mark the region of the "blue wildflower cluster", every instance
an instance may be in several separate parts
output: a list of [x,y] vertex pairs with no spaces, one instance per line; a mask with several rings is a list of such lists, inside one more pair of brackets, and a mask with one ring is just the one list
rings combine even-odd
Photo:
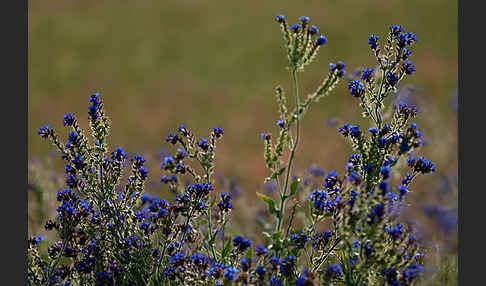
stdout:
[[215,126],[207,137],[199,138],[184,124],[168,134],[165,140],[175,151],[165,153],[160,162],[161,180],[175,196],[171,201],[144,193],[144,185],[150,173],[146,166],[146,159],[140,155],[131,156],[121,147],[110,149],[107,143],[111,123],[105,114],[101,95],[92,94],[88,114],[93,140],[89,140],[79,125],[75,114],[66,113],[62,124],[69,129],[67,143],[63,144],[55,131],[49,126],[42,126],[37,133],[55,145],[65,163],[66,188],[57,192],[57,216],[45,223],[45,230],[55,232],[53,241],[45,241],[43,234],[29,238],[28,280],[31,285],[310,285],[410,285],[418,281],[425,270],[423,263],[423,247],[417,238],[413,225],[403,220],[400,215],[416,176],[435,172],[435,164],[417,153],[422,144],[422,133],[411,120],[419,113],[415,106],[404,103],[394,106],[393,112],[384,113],[386,98],[395,91],[402,79],[416,71],[409,58],[411,46],[417,39],[413,33],[406,33],[397,25],[391,26],[387,42],[382,48],[379,36],[371,35],[368,43],[378,62],[378,67],[364,69],[359,78],[349,80],[347,88],[363,109],[363,115],[371,120],[372,126],[366,130],[356,125],[345,124],[337,131],[350,140],[354,152],[347,161],[343,172],[331,171],[327,173],[320,167],[312,166],[306,179],[295,175],[292,166],[299,141],[304,116],[312,104],[327,95],[347,73],[344,62],[331,63],[328,75],[316,91],[303,100],[299,94],[297,73],[310,63],[327,40],[305,15],[299,18],[299,23],[289,26],[284,15],[276,15],[275,19],[281,27],[293,82],[293,110],[289,106],[284,89],[276,87],[279,116],[277,121],[278,137],[264,131],[261,136],[264,142],[264,160],[270,174],[264,181],[272,186],[272,192],[256,194],[266,204],[270,218],[262,224],[263,239],[254,235],[237,235],[227,227],[233,208],[233,195],[238,195],[233,184],[229,191],[218,193],[214,178],[216,144],[225,134],[221,127]]
[[[372,126],[365,133],[358,125],[344,124],[338,130],[345,138],[349,138],[354,152],[349,158],[342,177],[334,170],[325,175],[322,169],[312,167],[309,177],[290,176],[295,148],[299,141],[300,121],[309,106],[309,101],[301,103],[297,87],[293,91],[297,113],[292,114],[291,119],[285,120],[288,107],[282,97],[282,88],[277,88],[277,100],[285,125],[276,124],[282,129],[288,128],[285,141],[290,153],[287,161],[274,160],[278,143],[272,149],[270,133],[265,132],[265,161],[271,173],[266,181],[274,181],[279,190],[277,199],[261,194],[257,194],[268,206],[269,213],[275,217],[274,227],[268,228],[265,233],[271,243],[268,247],[278,259],[289,255],[293,257],[293,265],[305,266],[300,272],[294,273],[296,285],[332,284],[344,280],[349,285],[372,284],[409,285],[418,279],[423,270],[422,247],[416,238],[414,226],[401,220],[400,214],[406,206],[405,201],[413,180],[417,175],[435,172],[435,164],[423,157],[416,155],[423,142],[422,134],[416,123],[410,122],[418,113],[418,107],[407,103],[400,103],[393,107],[393,112],[385,113],[385,99],[397,91],[398,84],[407,76],[414,74],[416,70],[410,59],[412,45],[417,39],[413,33],[405,33],[400,25],[390,26],[387,42],[382,45],[379,36],[371,35],[368,43],[378,62],[378,67],[366,68],[350,77],[347,87],[351,95],[357,99],[365,117],[371,120]],[[331,64],[331,72],[344,71],[345,64]],[[297,34],[301,26],[292,26],[291,31]],[[309,203],[304,206],[298,202],[307,197]],[[291,206],[287,206],[289,198],[298,201]],[[298,213],[303,211],[305,219],[297,219]],[[340,259],[332,259],[338,248]],[[294,223],[302,227],[293,231]],[[321,184],[316,184],[316,178],[321,178]],[[294,85],[297,86],[296,76],[293,76]],[[405,171],[405,177],[400,176],[400,171]],[[279,22],[284,25],[284,18]],[[288,176],[293,179],[288,183]]]
[[[59,204],[55,220],[48,220],[45,225],[46,231],[56,231],[58,240],[47,247],[47,255],[41,255],[36,246],[40,244],[43,236],[31,238],[29,248],[29,265],[28,280],[33,285],[73,285],[77,280],[89,285],[113,285],[119,283],[148,283],[147,269],[151,269],[157,261],[144,259],[147,253],[151,253],[149,232],[151,225],[146,222],[136,223],[139,221],[137,213],[138,201],[141,197],[148,170],[144,168],[145,159],[139,155],[130,160],[123,148],[115,148],[111,153],[107,150],[106,139],[109,133],[110,123],[103,110],[103,104],[99,94],[93,94],[89,99],[91,104],[88,113],[94,141],[92,145],[79,125],[74,113],[64,114],[63,125],[69,129],[67,143],[63,144],[55,131],[48,126],[40,127],[39,135],[55,144],[66,164],[65,171],[67,189],[59,190],[56,197]],[[127,183],[123,186],[121,181],[123,170],[129,161],[133,161]]]

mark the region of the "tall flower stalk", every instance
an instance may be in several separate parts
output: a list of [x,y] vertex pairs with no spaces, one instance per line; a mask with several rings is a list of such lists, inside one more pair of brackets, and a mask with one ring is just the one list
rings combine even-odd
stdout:
[[[297,148],[299,144],[301,133],[301,121],[312,102],[317,102],[331,91],[345,74],[345,65],[340,61],[337,66],[331,63],[329,74],[313,94],[308,95],[307,99],[302,104],[300,99],[297,72],[303,72],[305,67],[315,59],[319,49],[327,43],[327,38],[323,35],[317,36],[319,29],[315,26],[310,24],[310,18],[305,16],[299,18],[300,22],[289,27],[284,15],[278,15],[274,18],[280,25],[285,45],[293,87],[294,109],[289,115],[287,112],[288,108],[283,90],[279,85],[276,89],[280,115],[277,125],[280,129],[280,135],[276,144],[272,146],[271,133],[262,133],[261,137],[265,140],[265,163],[272,173],[265,181],[274,180],[279,187],[279,200],[276,202],[264,194],[258,193],[256,194],[269,205],[270,213],[274,214],[276,218],[274,233],[270,235],[274,240],[274,248],[277,255],[283,238],[283,222],[286,215],[286,204],[295,194],[299,181],[290,184],[291,174]],[[283,147],[288,147],[289,153],[287,161],[283,161]],[[292,129],[295,125],[295,136],[292,135]],[[289,221],[289,225],[293,222]]]

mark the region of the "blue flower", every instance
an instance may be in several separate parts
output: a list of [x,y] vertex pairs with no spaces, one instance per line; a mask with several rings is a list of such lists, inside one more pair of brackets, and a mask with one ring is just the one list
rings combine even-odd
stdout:
[[89,99],[89,101],[93,104],[99,104],[100,96],[100,94],[99,93],[95,93],[91,95]]
[[359,196],[356,190],[354,189],[352,190],[351,190],[350,194],[351,198],[349,199],[347,203],[351,206],[352,209],[353,207],[355,202],[358,196]]
[[243,252],[247,250],[251,245],[251,241],[240,236],[236,236],[233,240],[233,246],[236,247],[239,252]]
[[143,230],[144,230],[145,234],[149,234],[150,232],[150,223],[149,221],[145,221],[140,225],[140,229]]
[[400,199],[408,193],[408,187],[405,185],[399,185],[397,188],[397,189],[399,192]]
[[85,164],[84,165],[84,161],[82,157],[81,156],[77,156],[73,159],[72,163],[73,163],[75,168],[79,170],[82,169]]
[[257,246],[255,250],[257,255],[257,256],[261,256],[266,254],[268,253],[268,249],[263,245],[261,243],[258,247]]
[[388,143],[389,141],[391,144],[395,144],[399,141],[401,137],[400,134],[394,133],[389,137]]
[[66,113],[63,118],[63,125],[66,126],[71,126],[73,125],[75,121],[74,114],[72,113]]
[[98,112],[101,108],[100,95],[97,93],[90,95],[89,102],[90,100],[91,104],[89,107],[89,112],[88,112],[91,117],[92,120],[94,120],[98,119],[99,115]]
[[373,78],[374,73],[374,69],[372,68],[364,68],[361,77],[361,79],[367,82],[371,82]]
[[76,178],[75,174],[70,174],[67,179],[66,182],[67,186],[71,188],[76,188],[78,184],[77,178]]
[[224,272],[224,274],[225,278],[231,281],[233,281],[236,277],[236,276],[239,272],[239,270],[235,268],[231,267],[227,267]]
[[377,135],[379,131],[378,128],[368,128],[368,132],[369,132],[375,136]]
[[435,164],[432,162],[423,157],[419,157],[418,160],[415,156],[410,156],[407,160],[407,164],[416,172],[424,174],[428,173],[435,172]]
[[384,197],[389,191],[389,182],[387,181],[383,181],[379,183],[378,188],[382,191],[381,193]]
[[185,174],[186,170],[186,168],[184,162],[181,162],[177,163],[177,164],[175,168],[175,172],[179,174]]
[[315,248],[319,249],[323,249],[329,242],[334,235],[331,231],[328,230],[324,231],[324,232],[313,235],[312,240],[312,246]]
[[282,129],[285,125],[285,124],[283,120],[278,120],[277,122],[277,126],[281,127]]
[[411,244],[413,244],[417,242],[417,236],[415,235],[409,235],[408,239],[408,243]]
[[310,30],[310,34],[313,35],[317,34],[319,31],[319,29],[314,25],[312,25]]
[[417,264],[412,264],[407,267],[402,269],[402,275],[406,280],[411,281],[418,277],[421,274],[425,271],[425,268],[424,267]]
[[245,257],[241,260],[241,267],[242,271],[246,272],[250,269],[251,265],[251,260]]
[[184,264],[185,260],[184,254],[182,253],[177,253],[173,255],[169,258],[169,264],[170,264],[175,267],[179,266]]
[[390,176],[390,174],[391,168],[388,166],[383,166],[380,168],[380,172],[383,178],[383,180],[387,180]]
[[191,184],[186,187],[186,189],[187,193],[196,197],[202,197],[207,196],[210,192],[214,190],[214,189],[211,184]]
[[272,276],[269,282],[270,284],[270,286],[283,286],[282,281],[275,276]]
[[350,94],[358,98],[363,96],[365,92],[364,85],[361,81],[357,80],[354,80],[350,82],[347,89],[352,91],[350,93]]
[[127,158],[127,155],[123,148],[119,147],[118,148],[117,147],[113,153],[112,151],[112,159],[118,161],[122,161]]
[[146,193],[142,194],[140,198],[142,202],[142,204],[144,204],[151,201],[152,199],[150,195]]
[[357,172],[353,171],[352,170],[349,174],[348,179],[348,181],[352,183],[352,184],[356,186],[360,184],[361,182],[361,178]]
[[144,166],[145,162],[146,161],[144,157],[139,155],[135,155],[134,158],[134,163],[136,167],[140,167]]
[[371,49],[374,50],[376,50],[378,46],[378,41],[380,37],[378,36],[374,36],[376,35],[371,34],[368,40],[368,44],[369,44]]
[[323,186],[330,191],[337,191],[339,190],[341,181],[339,180],[339,176],[337,172],[335,170],[331,170],[326,177]]
[[213,128],[213,132],[216,138],[220,138],[224,133],[223,129],[220,127],[217,126]]
[[224,192],[220,194],[221,198],[220,203],[219,201],[218,206],[221,212],[227,212],[231,209],[233,208],[232,203],[231,204],[232,197],[231,193],[226,193]]
[[292,32],[297,33],[299,30],[301,26],[300,24],[295,24],[291,26],[290,29]]
[[258,266],[255,271],[258,276],[259,279],[262,280],[264,279],[266,272],[265,268],[262,266]]
[[398,107],[394,107],[397,109],[398,114],[404,117],[407,119],[411,117],[415,117],[416,115],[419,111],[417,107],[415,105],[406,103],[407,102],[401,102]]
[[399,48],[404,48],[408,45],[410,45],[417,41],[417,37],[411,32],[407,32],[409,33],[401,33],[395,36],[398,42],[397,44]]
[[368,164],[364,166],[363,165],[363,170],[367,173],[371,173],[373,171],[374,167],[374,165],[370,163]]
[[149,170],[145,168],[142,167],[138,169],[138,173],[143,181],[144,180],[147,178]]
[[304,268],[301,273],[301,274],[296,281],[296,286],[303,286],[310,285],[314,285],[314,282],[313,282],[315,275],[312,273],[306,268]]
[[38,134],[43,138],[48,138],[48,137],[53,135],[54,133],[54,131],[49,127],[51,126],[47,125],[45,126],[41,126],[39,130],[38,129]]
[[79,142],[79,136],[76,132],[72,131],[70,131],[68,137],[68,143],[69,147],[73,147],[77,145]]
[[281,22],[285,21],[285,16],[281,14],[279,14],[274,17],[275,21],[280,22],[278,23],[283,23]]
[[163,169],[166,170],[171,168],[174,167],[174,162],[175,164],[174,158],[170,156],[168,156],[164,158],[160,165],[162,170]]
[[407,44],[410,45],[415,42],[417,41],[417,37],[415,36],[413,32],[408,32],[407,35]]
[[399,285],[397,279],[397,273],[395,269],[396,268],[386,268],[382,271],[382,275],[385,276],[386,279],[388,284],[393,286],[397,286]]
[[280,260],[279,258],[274,256],[274,258],[273,256],[270,260],[270,263],[273,267],[275,270],[280,264]]
[[302,22],[305,23],[310,21],[310,18],[307,16],[302,16],[298,19]]
[[35,236],[33,237],[28,241],[32,244],[30,245],[36,245],[40,243],[40,242],[44,240],[44,236],[41,234],[39,236]]
[[380,137],[376,140],[378,140],[378,146],[381,148],[385,148],[388,144],[390,142],[389,139],[382,137]]
[[321,35],[317,37],[316,41],[317,45],[321,46],[326,44],[328,40],[327,39],[324,35]]
[[394,239],[392,240],[396,240],[401,237],[401,236],[403,232],[403,227],[401,224],[397,224],[397,225],[391,228],[392,227],[385,227],[385,231]]
[[334,264],[328,266],[325,271],[325,275],[326,279],[330,279],[334,278],[339,277],[342,275],[342,270],[340,265],[338,264]]
[[174,133],[169,133],[166,139],[166,142],[171,143],[173,145],[175,145],[179,140],[179,138],[177,134],[176,133],[172,134]]
[[308,241],[309,240],[308,236],[304,233],[303,232],[301,233],[295,233],[291,235],[291,240],[295,248],[303,248]]
[[339,132],[346,137],[350,135],[355,138],[359,137],[359,136],[361,133],[359,129],[359,125],[350,125],[346,123],[346,124],[339,128]]
[[208,139],[204,138],[203,138],[199,141],[198,146],[205,151],[207,151],[209,147],[208,143]]
[[369,217],[368,224],[371,225],[376,222],[382,218],[384,214],[385,208],[384,204],[378,204],[373,207],[372,206],[371,212],[367,215],[368,219]]
[[363,248],[364,248],[365,255],[368,257],[369,257],[374,253],[375,249],[374,245],[370,243],[366,243]]
[[403,28],[399,25],[392,25],[390,28],[390,30],[391,34],[395,36],[402,32],[403,32]]
[[403,68],[406,74],[410,75],[414,72],[416,71],[416,67],[413,65],[411,61],[408,61],[404,64]]
[[292,274],[295,264],[295,257],[293,256],[288,256],[280,262],[280,272],[283,276],[288,277],[290,277]]
[[387,83],[391,86],[395,86],[398,82],[398,77],[393,73],[388,73],[387,78]]
[[325,191],[319,190],[314,190],[309,196],[314,206],[317,210],[323,210],[328,208],[329,204],[329,197]]
[[340,77],[344,76],[346,73],[345,68],[345,64],[341,61],[339,61],[338,64],[331,63],[329,64],[330,68],[330,70],[334,72],[335,71],[337,70],[337,76]]

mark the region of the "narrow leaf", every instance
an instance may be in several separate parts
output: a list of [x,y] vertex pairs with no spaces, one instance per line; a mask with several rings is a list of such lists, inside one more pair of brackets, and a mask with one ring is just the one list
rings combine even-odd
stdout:
[[267,204],[269,208],[269,212],[272,214],[278,214],[278,213],[275,207],[275,201],[269,197],[261,193],[257,192],[256,191],[257,196],[261,199]]

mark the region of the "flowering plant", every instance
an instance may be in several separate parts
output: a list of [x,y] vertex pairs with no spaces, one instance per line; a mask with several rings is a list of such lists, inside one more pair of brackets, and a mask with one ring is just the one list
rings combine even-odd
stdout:
[[[214,174],[216,145],[224,133],[222,128],[214,127],[207,138],[199,138],[184,124],[168,135],[165,142],[176,147],[174,155],[163,158],[160,166],[163,173],[161,179],[176,196],[172,202],[144,193],[144,184],[149,173],[145,166],[145,158],[139,155],[129,157],[123,148],[108,149],[107,137],[111,126],[99,94],[90,96],[89,114],[93,143],[89,141],[73,113],[65,114],[63,124],[70,129],[67,144],[63,144],[55,131],[50,126],[42,126],[38,133],[57,147],[66,163],[66,189],[57,192],[57,217],[46,222],[45,229],[55,231],[58,239],[47,246],[47,254],[39,247],[45,245],[43,234],[29,238],[28,280],[30,285],[330,285],[412,285],[423,271],[423,250],[412,225],[401,221],[400,215],[405,206],[406,197],[414,177],[435,171],[435,164],[415,154],[422,143],[422,135],[416,124],[409,121],[417,115],[417,107],[401,102],[389,112],[385,109],[386,101],[405,77],[414,73],[415,68],[409,59],[412,45],[417,39],[413,33],[405,33],[400,25],[391,26],[385,45],[381,47],[378,36],[371,35],[368,43],[378,63],[377,68],[367,68],[347,76],[344,62],[331,63],[328,75],[314,92],[303,100],[299,94],[298,73],[314,60],[319,50],[328,41],[306,16],[299,18],[300,23],[289,26],[283,14],[274,17],[281,27],[293,86],[293,110],[282,87],[275,88],[280,117],[277,122],[279,130],[274,142],[271,133],[261,133],[264,144],[264,161],[270,173],[265,182],[273,181],[278,190],[278,198],[256,193],[266,204],[273,219],[264,231],[264,244],[255,245],[246,235],[232,236],[226,227],[233,209],[231,192],[215,193]],[[326,175],[317,168],[312,174],[325,179],[316,185],[293,175],[293,164],[302,129],[302,120],[312,104],[327,96],[346,75],[350,94],[357,99],[365,117],[370,119],[373,126],[363,132],[358,125],[344,124],[338,131],[351,142],[355,154],[350,155],[343,177],[334,170]]]

